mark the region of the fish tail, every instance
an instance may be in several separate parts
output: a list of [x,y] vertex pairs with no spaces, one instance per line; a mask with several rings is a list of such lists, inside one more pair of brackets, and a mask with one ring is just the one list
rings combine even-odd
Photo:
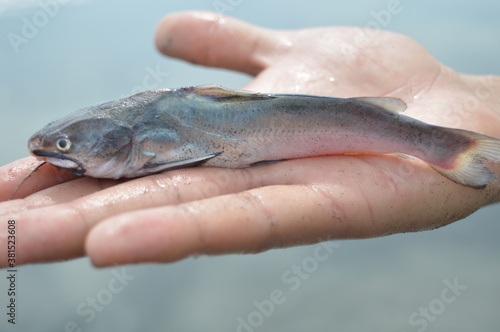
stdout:
[[494,182],[498,179],[497,175],[484,165],[486,161],[496,162],[500,162],[500,139],[495,138],[464,130],[456,129],[449,129],[457,134],[467,136],[470,140],[470,146],[465,150],[460,152],[452,164],[452,167],[443,167],[433,163],[428,164],[439,173],[455,182],[478,189],[484,188],[485,186]]

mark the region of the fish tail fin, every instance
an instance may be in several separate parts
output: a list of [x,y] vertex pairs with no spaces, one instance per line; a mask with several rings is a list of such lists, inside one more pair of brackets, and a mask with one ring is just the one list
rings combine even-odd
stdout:
[[453,167],[449,168],[445,168],[429,162],[430,166],[439,173],[455,182],[478,189],[484,188],[485,186],[494,182],[498,179],[497,175],[484,165],[486,161],[496,162],[500,162],[500,139],[495,138],[464,130],[452,129],[454,131],[469,138],[472,143],[470,147],[458,155],[453,163]]

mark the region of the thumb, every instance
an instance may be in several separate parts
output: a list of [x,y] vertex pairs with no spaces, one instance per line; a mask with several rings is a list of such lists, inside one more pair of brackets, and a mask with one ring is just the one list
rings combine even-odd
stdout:
[[270,55],[279,43],[278,38],[279,32],[274,31],[254,26],[220,14],[209,12],[181,12],[169,15],[163,18],[156,29],[155,43],[160,52],[168,56],[179,58],[193,63],[207,66],[231,69],[255,75],[268,66],[271,59]]

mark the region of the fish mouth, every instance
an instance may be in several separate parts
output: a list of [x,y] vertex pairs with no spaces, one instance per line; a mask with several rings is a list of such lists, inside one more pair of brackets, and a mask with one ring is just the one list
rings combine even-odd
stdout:
[[81,176],[85,173],[85,169],[81,163],[74,159],[66,156],[52,153],[39,150],[35,150],[31,153],[36,156],[45,157],[46,162],[54,166],[71,172],[77,175]]

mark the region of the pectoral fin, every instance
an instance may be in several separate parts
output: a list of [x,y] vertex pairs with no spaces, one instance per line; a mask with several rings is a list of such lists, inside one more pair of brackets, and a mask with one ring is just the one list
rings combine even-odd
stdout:
[[143,166],[142,171],[146,174],[150,174],[159,172],[167,170],[198,166],[204,162],[221,154],[223,152],[217,152],[199,157],[190,158],[179,160],[165,162],[161,163],[157,163],[151,162],[152,163],[147,163]]
[[220,86],[212,85],[207,85],[203,86],[199,86],[189,87],[183,89],[201,96],[207,97],[219,100],[226,102],[235,102],[268,99],[275,98],[275,96],[269,94],[265,94],[257,92],[242,90],[235,90],[224,88]]

